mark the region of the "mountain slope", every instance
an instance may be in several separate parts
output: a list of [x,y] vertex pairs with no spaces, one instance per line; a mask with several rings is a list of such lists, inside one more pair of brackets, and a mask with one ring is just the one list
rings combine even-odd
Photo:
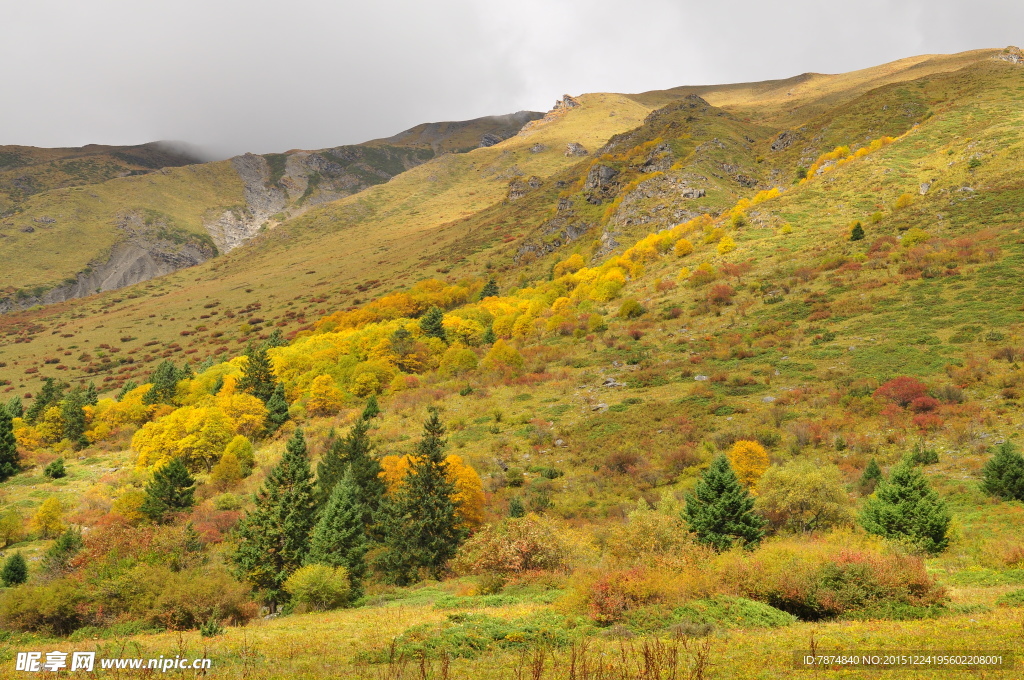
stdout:
[[0,256],[13,263],[0,276],[0,312],[55,302],[122,287],[197,264],[241,245],[263,230],[302,213],[314,206],[348,196],[385,182],[441,153],[492,144],[516,134],[525,123],[542,116],[531,111],[509,115],[419,126],[390,139],[313,151],[295,150],[280,154],[244,155],[233,159],[181,168],[175,167],[197,162],[164,144],[152,144],[135,147],[84,147],[80,149],[37,149],[26,147],[2,147],[0,160],[0,193],[6,186],[10,206],[0,219]]
[[[588,257],[620,250],[638,235],[701,211],[720,212],[737,199],[773,185],[787,186],[806,157],[802,144],[771,151],[779,136],[778,128],[744,121],[725,109],[708,109],[698,101],[685,99],[650,117],[648,124],[619,139],[607,140],[639,124],[649,111],[633,99],[611,94],[579,98],[584,106],[558,110],[506,142],[462,155],[445,155],[361,194],[315,208],[265,234],[243,250],[123,294],[79,304],[82,312],[104,312],[110,321],[98,330],[61,308],[5,318],[8,333],[32,342],[19,347],[20,363],[11,362],[3,377],[29,389],[47,370],[42,362],[67,351],[58,335],[73,335],[82,342],[107,343],[122,336],[173,345],[160,354],[194,357],[226,349],[225,343],[244,343],[247,333],[234,318],[202,310],[212,300],[290,331],[308,325],[318,314],[362,301],[368,296],[438,273],[509,271],[500,280],[505,287],[546,275],[567,245]],[[844,104],[806,128],[811,142],[826,151],[825,142],[852,143],[904,131],[926,117],[916,88],[886,86],[863,96],[862,104]],[[961,102],[954,86],[958,79],[986,88],[985,74],[1010,64],[991,60],[986,52],[961,74],[939,74],[919,81],[930,92],[926,106],[949,95],[948,107],[971,107],[969,96]],[[159,356],[130,345],[132,364],[110,363],[85,369],[72,361],[64,375],[73,380],[102,375],[111,385],[142,376]],[[599,191],[585,187],[595,166],[604,164],[620,173]],[[580,142],[593,153],[581,161],[563,154],[568,142]],[[703,188],[705,197],[684,198],[683,191]],[[756,212],[748,217],[760,226],[772,224]],[[858,106],[872,115],[851,116]],[[593,158],[608,141],[607,154]]]

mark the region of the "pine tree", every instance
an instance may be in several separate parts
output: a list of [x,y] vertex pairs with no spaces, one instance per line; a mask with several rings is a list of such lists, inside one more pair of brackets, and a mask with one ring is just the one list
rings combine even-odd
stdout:
[[26,420],[30,423],[34,424],[39,417],[44,413],[49,406],[56,404],[62,399],[65,385],[58,383],[52,378],[45,378],[43,386],[37,394],[33,403],[28,410],[26,414]]
[[520,497],[516,496],[509,501],[508,516],[512,518],[519,518],[524,517],[526,513],[525,508]]
[[264,599],[273,606],[287,597],[282,587],[285,580],[303,564],[309,549],[310,534],[316,522],[316,502],[303,431],[296,429],[280,462],[268,475],[256,498],[256,506],[238,524],[235,533],[238,544],[232,558],[238,575],[263,592]]
[[54,543],[44,555],[42,563],[43,570],[48,574],[55,575],[67,570],[73,557],[85,546],[79,528],[70,527],[57,537]]
[[493,325],[487,327],[487,329],[481,341],[485,344],[493,344],[497,339],[493,329]]
[[361,416],[362,420],[368,421],[380,415],[381,412],[375,395],[370,395]]
[[982,472],[982,491],[1005,500],[1024,500],[1024,458],[1011,443],[1007,441],[997,447],[994,455],[985,465]]
[[58,479],[66,476],[66,472],[64,459],[60,457],[48,464],[44,470],[44,476],[51,479]]
[[176,458],[154,472],[153,478],[146,487],[146,497],[140,508],[141,512],[155,522],[161,523],[168,519],[170,514],[191,508],[194,502],[195,481],[180,458]]
[[499,294],[499,290],[494,278],[490,278],[482,290],[480,295],[481,299],[489,297],[497,297]]
[[21,398],[17,396],[13,396],[8,402],[5,408],[8,414],[13,418],[21,418],[24,414],[24,410]]
[[725,455],[719,455],[698,481],[693,494],[687,494],[683,517],[688,523],[690,531],[696,534],[698,542],[709,545],[719,551],[730,549],[736,541],[749,548],[757,545],[764,535],[765,520],[753,512],[754,500],[740,483]]
[[359,503],[366,508],[365,520],[367,524],[372,523],[372,513],[378,509],[386,489],[385,482],[380,476],[382,469],[378,460],[371,454],[372,446],[367,433],[369,428],[369,422],[361,417],[344,437],[334,442],[318,464],[317,471],[318,496],[322,504],[328,501],[334,488],[349,468],[359,493]]
[[28,569],[26,561],[20,552],[15,552],[6,560],[0,573],[0,579],[6,587],[16,586],[26,582],[28,577]]
[[177,385],[181,376],[171,360],[164,360],[156,368],[150,378],[151,388],[143,397],[143,404],[174,404],[176,399]]
[[443,312],[438,306],[433,306],[420,318],[420,327],[424,334],[429,337],[434,337],[447,342],[447,337],[446,332],[443,326]]
[[457,516],[457,503],[454,499],[455,487],[448,477],[448,466],[444,458],[445,429],[436,410],[432,410],[425,424],[423,437],[412,457],[410,468],[400,487],[384,500],[379,514],[380,520],[378,529],[383,537],[383,549],[375,561],[389,580],[400,585],[407,585],[415,580],[420,569],[425,569],[434,579],[439,577],[447,561],[453,557],[468,532]]
[[124,399],[127,394],[140,386],[133,380],[128,380],[122,387],[118,393],[116,398],[119,402]]
[[63,437],[73,444],[76,451],[88,447],[89,443],[84,434],[86,427],[86,419],[84,408],[87,395],[77,388],[71,392],[60,402],[61,418],[63,425]]
[[83,398],[83,405],[96,406],[98,403],[98,392],[94,382],[91,381],[84,393]]
[[317,563],[346,568],[353,588],[353,599],[361,597],[361,582],[366,572],[365,558],[369,545],[364,519],[367,509],[361,502],[361,494],[350,465],[340,480],[335,486],[312,534],[309,553],[306,559],[307,564]]
[[17,447],[17,443],[14,435],[12,417],[5,409],[0,409],[0,482],[4,481],[18,472],[20,467],[20,458]]
[[851,241],[858,241],[864,239],[865,233],[861,224],[859,221],[854,223],[849,240]]
[[876,482],[882,478],[882,472],[875,458],[873,456],[869,462],[864,471],[861,478],[861,483],[866,484],[873,481]]
[[275,432],[289,419],[289,406],[286,399],[283,383],[278,382],[275,387],[274,391],[266,404],[268,412],[266,420],[266,429],[269,434]]
[[245,353],[247,360],[242,368],[242,376],[237,385],[239,390],[246,392],[260,399],[265,403],[271,399],[276,388],[277,382],[272,370],[266,346],[262,344],[258,345],[250,342]]
[[272,348],[288,346],[288,341],[284,339],[282,332],[280,328],[275,328],[265,342],[264,340],[264,346],[268,348]]
[[922,471],[906,458],[892,469],[888,478],[880,482],[874,494],[867,499],[861,515],[861,524],[868,532],[888,538],[907,541],[924,551],[933,554],[940,552],[948,545],[947,531],[952,518],[944,503],[930,486]]

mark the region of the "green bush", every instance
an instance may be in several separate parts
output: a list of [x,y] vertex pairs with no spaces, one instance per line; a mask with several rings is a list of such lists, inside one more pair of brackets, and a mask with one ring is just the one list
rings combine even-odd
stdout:
[[44,584],[27,586],[7,591],[0,601],[0,627],[52,635],[67,635],[81,625],[83,619],[78,607],[86,600],[79,583],[66,579],[59,579]]
[[394,649],[386,648],[360,653],[358,659],[375,663],[386,663],[391,656],[406,658],[436,658],[445,654],[451,658],[475,658],[487,651],[496,649],[515,650],[529,649],[539,645],[557,648],[563,647],[570,642],[565,617],[552,612],[544,612],[523,618],[510,620],[473,613],[460,613],[450,614],[447,621],[439,625],[434,623],[415,626],[407,630],[394,640]]
[[996,601],[997,606],[1006,607],[1013,607],[1015,608],[1024,607],[1024,589],[1019,589],[1007,593],[998,598]]
[[343,567],[333,567],[321,564],[312,564],[299,569],[286,580],[282,588],[293,597],[296,605],[302,605],[308,610],[328,610],[337,608],[349,603],[351,596],[351,586],[347,570]]
[[62,478],[66,476],[65,464],[63,458],[58,458],[51,462],[44,470],[44,474],[47,478],[54,479]]
[[644,314],[647,310],[634,298],[627,298],[622,303],[618,312],[619,318],[629,319],[638,317]]
[[173,630],[197,629],[213,618],[242,624],[254,616],[257,608],[248,600],[249,588],[237,581],[224,571],[207,568],[188,570],[170,574],[167,579],[163,591],[158,595],[149,612],[148,619],[154,624]]

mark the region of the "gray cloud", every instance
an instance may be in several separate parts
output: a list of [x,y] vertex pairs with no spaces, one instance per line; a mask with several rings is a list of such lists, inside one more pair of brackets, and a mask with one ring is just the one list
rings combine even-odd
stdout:
[[720,0],[717,4],[684,0],[524,0],[514,3],[474,0],[356,2],[315,0],[181,0],[145,3],[126,0],[36,0],[30,3],[0,0],[5,18],[0,63],[3,103],[0,109],[0,142],[44,146],[139,143],[159,139],[184,139],[220,156],[248,151],[265,152],[353,143],[398,132],[419,122],[467,118],[522,109],[546,110],[562,92],[619,91],[632,92],[691,84],[744,81],[791,76],[806,71],[843,72],[921,53],[950,52],[1024,42],[1015,30],[1024,24],[1024,5],[1015,0],[864,0],[855,2]]

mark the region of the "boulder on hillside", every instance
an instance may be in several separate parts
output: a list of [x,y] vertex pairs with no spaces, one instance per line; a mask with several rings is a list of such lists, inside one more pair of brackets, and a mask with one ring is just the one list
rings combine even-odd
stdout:
[[589,153],[587,149],[577,142],[571,142],[566,145],[566,149],[564,155],[568,157],[577,156],[585,156]]
[[1019,47],[1013,46],[1008,46],[999,54],[994,57],[993,59],[1005,61],[1015,64],[1020,64],[1024,63],[1024,53]]

